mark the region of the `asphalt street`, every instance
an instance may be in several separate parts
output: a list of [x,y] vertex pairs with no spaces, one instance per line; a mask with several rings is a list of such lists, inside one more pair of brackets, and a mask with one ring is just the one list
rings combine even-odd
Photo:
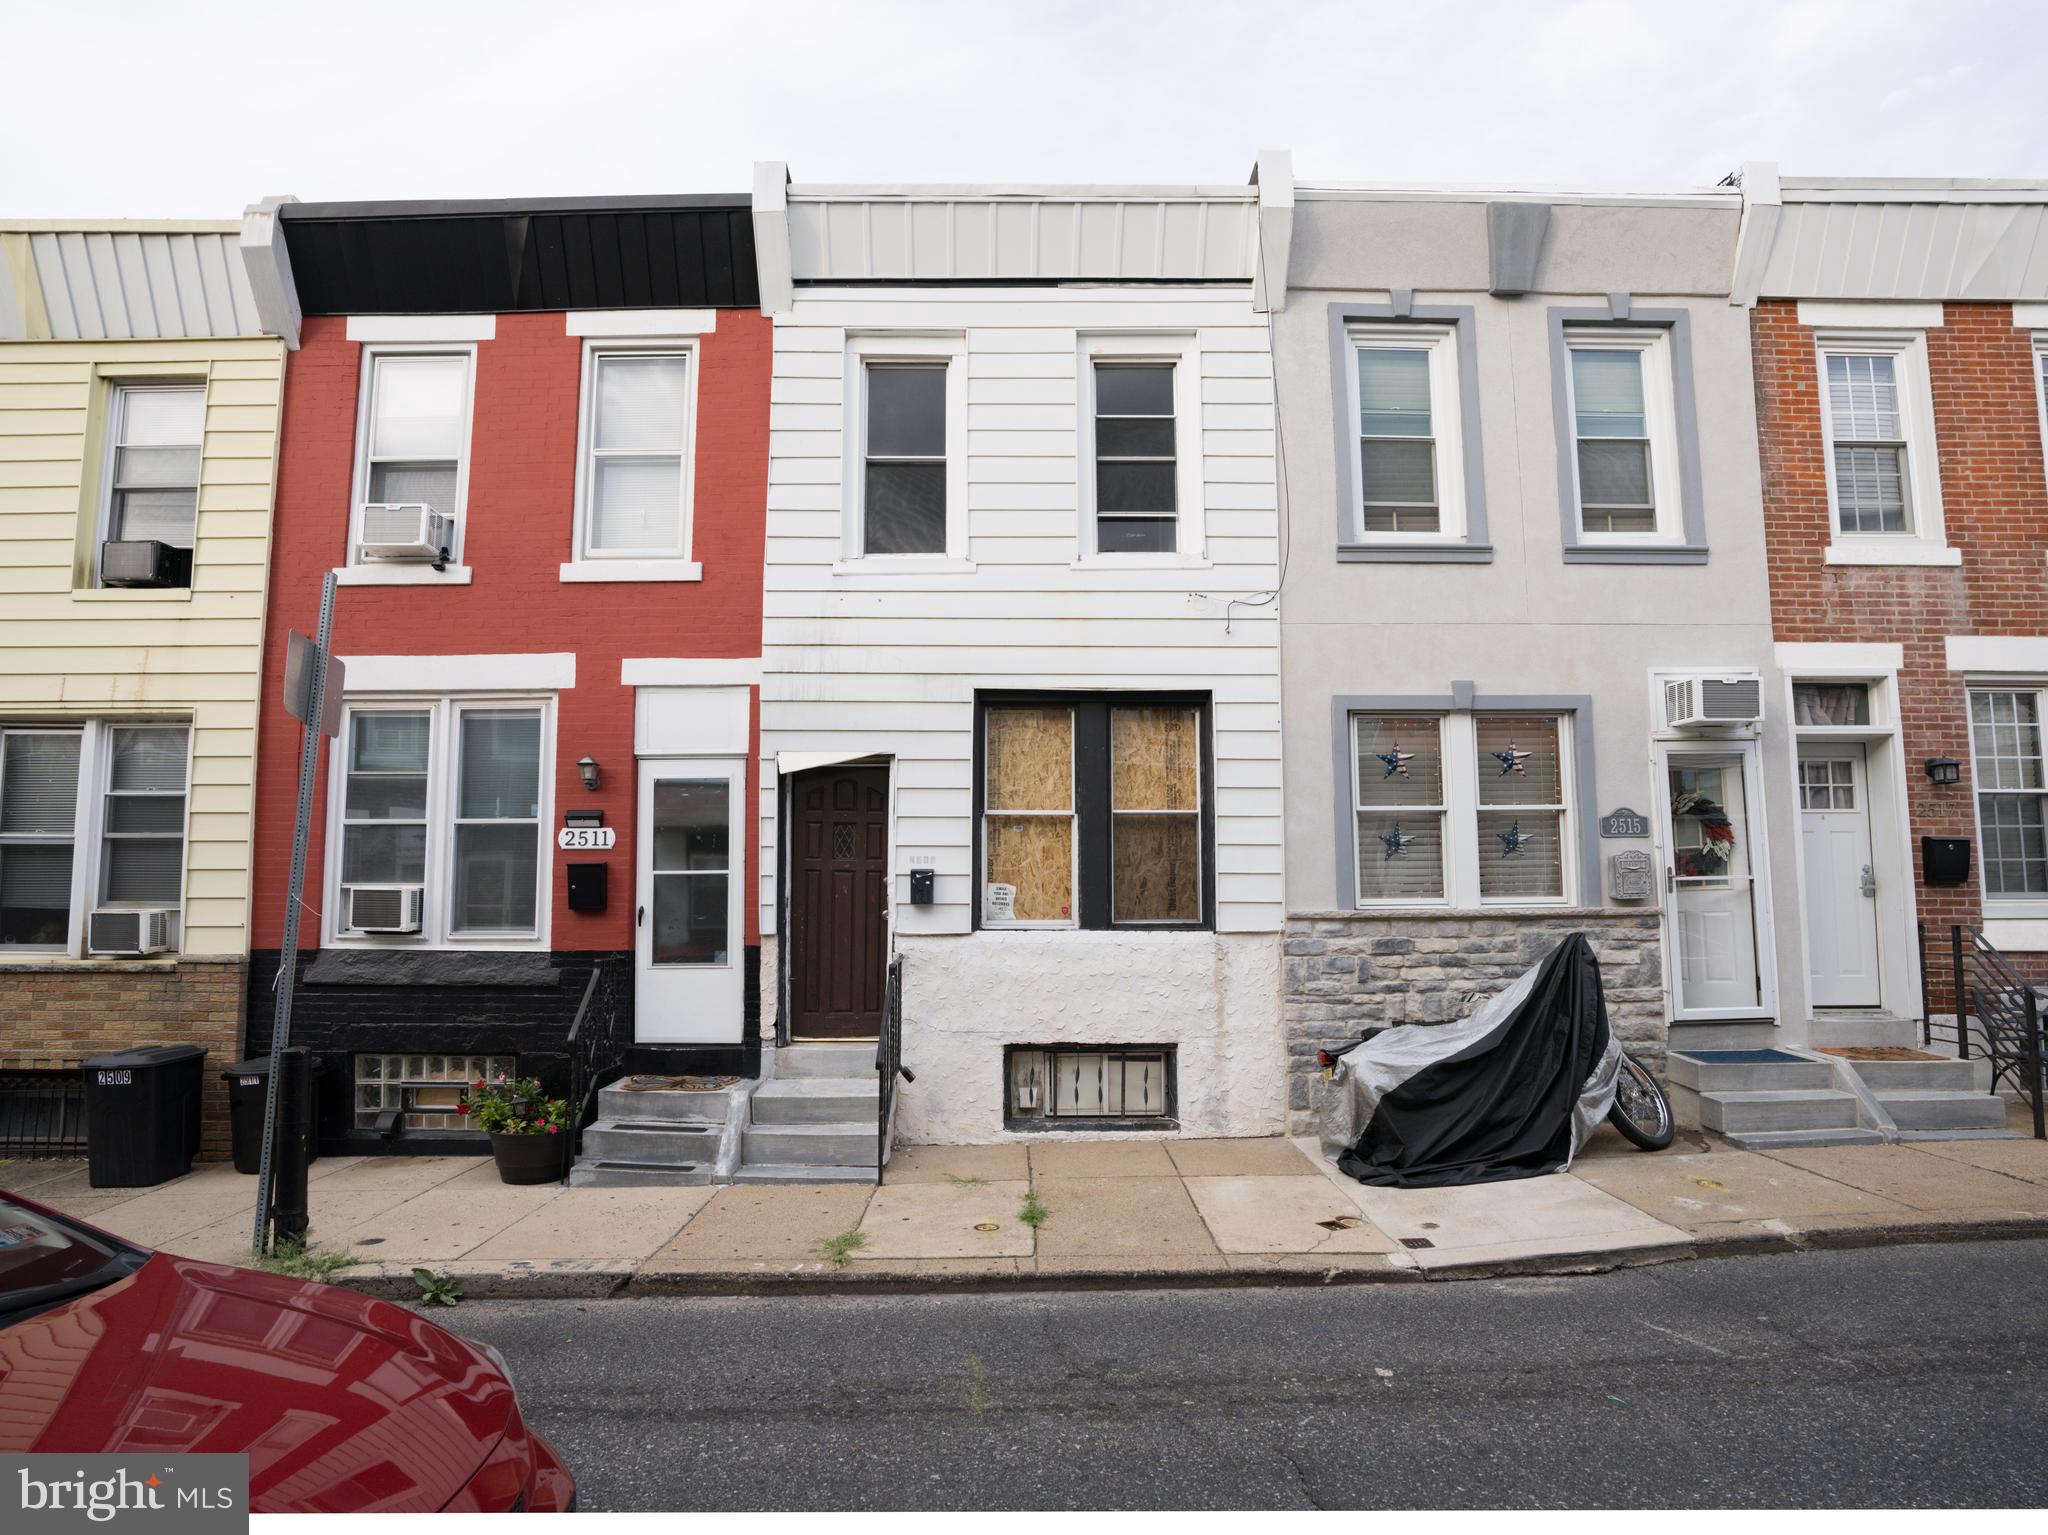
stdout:
[[586,1508],[611,1510],[1701,1506],[2043,1506],[2048,1494],[2039,1430],[2048,1420],[2048,1243],[2007,1242],[1752,1257],[1676,1264],[1608,1275],[1336,1288],[466,1303],[435,1318],[503,1350],[527,1415],[576,1470]]

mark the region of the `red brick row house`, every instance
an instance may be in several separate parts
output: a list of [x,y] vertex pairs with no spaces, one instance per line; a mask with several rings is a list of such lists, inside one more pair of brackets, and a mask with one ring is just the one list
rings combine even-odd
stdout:
[[[674,1069],[744,1072],[757,1049],[756,751],[771,328],[758,307],[748,198],[741,196],[320,205],[276,198],[251,210],[244,250],[257,284],[302,315],[287,367],[260,728],[248,1048],[268,1048],[280,964],[298,964],[292,1039],[320,1060],[320,1139],[329,1150],[444,1150],[464,1132],[460,1085],[488,1071],[538,1075],[551,1093],[570,1085],[569,1030],[589,998],[585,1026]],[[339,734],[324,746],[316,792],[299,954],[281,956],[301,735],[280,701],[288,632],[314,629],[325,573],[339,572],[332,646],[347,670]]]

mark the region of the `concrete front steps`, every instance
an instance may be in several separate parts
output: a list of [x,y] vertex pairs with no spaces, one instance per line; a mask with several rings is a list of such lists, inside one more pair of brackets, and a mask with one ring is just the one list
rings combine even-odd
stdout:
[[773,1053],[772,1074],[759,1083],[751,1098],[750,1121],[742,1134],[735,1183],[875,1182],[877,1174],[877,1124],[879,1093],[872,1043],[785,1046]]
[[1880,1130],[1864,1125],[1859,1097],[1837,1086],[1829,1062],[1769,1046],[1765,1048],[1673,1051],[1667,1057],[1667,1071],[1675,1115],[1722,1134],[1731,1144],[1744,1148],[1879,1143],[1886,1139]]
[[582,1156],[569,1174],[571,1187],[619,1187],[695,1185],[729,1181],[730,1142],[736,1142],[735,1098],[743,1109],[745,1083],[715,1093],[662,1090],[636,1091],[613,1086],[600,1091],[598,1117],[584,1132]]
[[1988,1091],[1989,1062],[1949,1059],[1926,1061],[1870,1061],[1849,1059],[1844,1062],[1859,1077],[1901,1132],[2004,1131],[2005,1121],[2004,1101]]

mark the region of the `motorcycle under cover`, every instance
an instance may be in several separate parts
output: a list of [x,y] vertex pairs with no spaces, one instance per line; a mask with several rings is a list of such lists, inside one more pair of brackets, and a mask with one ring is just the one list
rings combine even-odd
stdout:
[[1410,1187],[1444,1186],[1532,1177],[1565,1170],[1613,1105],[1621,1052],[1609,1029],[1598,962],[1583,934],[1573,934],[1507,988],[1460,1021],[1445,1025],[1404,1025],[1386,1029],[1346,1052],[1322,1105],[1323,1152],[1344,1172],[1364,1183]]

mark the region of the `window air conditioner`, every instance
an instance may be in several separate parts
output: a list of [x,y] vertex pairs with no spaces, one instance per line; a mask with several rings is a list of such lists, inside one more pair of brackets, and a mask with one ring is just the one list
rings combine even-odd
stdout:
[[1760,679],[1742,676],[1720,677],[1703,676],[1670,681],[1665,684],[1665,708],[1668,727],[1675,729],[1758,724],[1762,722],[1762,697]]
[[356,932],[388,934],[417,934],[422,928],[423,886],[385,887],[351,887],[347,889],[347,927]]
[[101,546],[101,585],[114,588],[181,588],[191,586],[193,550],[155,540],[107,540]]
[[444,569],[452,550],[454,519],[421,503],[365,503],[362,508],[359,553],[364,560],[385,561],[432,562],[436,569]]
[[169,951],[173,946],[173,925],[176,914],[172,908],[95,909],[91,914],[88,931],[88,949],[93,955],[142,956]]

